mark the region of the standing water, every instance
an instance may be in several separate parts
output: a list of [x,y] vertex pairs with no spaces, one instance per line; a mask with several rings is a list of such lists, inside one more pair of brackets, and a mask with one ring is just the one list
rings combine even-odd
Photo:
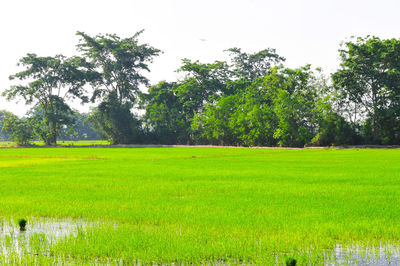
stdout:
[[25,230],[21,230],[17,222],[12,220],[7,221],[5,220],[0,221],[0,254],[6,257],[8,254],[15,253],[20,255],[27,254],[37,254],[48,255],[50,246],[54,244],[63,237],[71,236],[76,237],[79,233],[83,233],[89,224],[81,220],[65,219],[43,218],[36,219],[31,217],[27,222]]
[[327,263],[327,265],[388,265],[400,265],[400,247],[395,245],[381,245],[377,247],[373,247],[365,248],[357,246],[347,247],[345,248],[337,244],[332,254],[332,258]]

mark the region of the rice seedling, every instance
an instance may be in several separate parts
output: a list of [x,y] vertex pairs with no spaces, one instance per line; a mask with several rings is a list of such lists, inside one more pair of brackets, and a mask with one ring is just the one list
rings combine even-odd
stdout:
[[26,228],[27,220],[23,218],[22,218],[18,220],[19,230],[22,231],[26,231]]

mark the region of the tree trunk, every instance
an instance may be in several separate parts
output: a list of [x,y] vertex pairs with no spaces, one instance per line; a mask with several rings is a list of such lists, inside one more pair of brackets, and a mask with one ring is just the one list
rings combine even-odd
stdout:
[[378,103],[377,102],[377,94],[376,89],[373,89],[372,93],[373,93],[372,97],[373,109],[372,119],[373,127],[373,140],[374,144],[380,144],[379,141],[379,129],[377,113],[378,108],[377,107]]
[[57,137],[56,126],[56,122],[50,122],[50,129],[49,144],[52,145],[56,145],[57,143]]
[[373,138],[374,144],[380,144],[379,137],[379,126],[378,124],[376,110],[374,110],[373,119]]

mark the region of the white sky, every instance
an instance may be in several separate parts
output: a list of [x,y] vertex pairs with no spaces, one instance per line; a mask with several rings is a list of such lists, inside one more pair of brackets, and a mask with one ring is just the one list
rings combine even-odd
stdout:
[[[76,31],[83,31],[93,35],[100,33],[114,33],[127,38],[142,29],[146,29],[139,40],[164,51],[155,61],[148,76],[153,84],[163,80],[176,80],[175,70],[179,67],[181,58],[198,59],[202,62],[227,59],[223,50],[236,46],[247,52],[255,52],[269,47],[275,48],[280,55],[286,57],[288,67],[297,67],[309,63],[316,67],[322,67],[326,73],[334,72],[338,65],[338,50],[340,42],[353,35],[358,36],[374,35],[384,38],[400,38],[400,0],[232,0],[108,0],[1,0],[0,5],[0,92],[11,85],[8,76],[20,70],[16,65],[17,61],[28,53],[35,53],[41,56],[52,56],[58,53],[70,56],[74,54],[78,39],[75,35]],[[4,98],[0,98],[0,109],[6,109],[22,116],[28,108],[22,103],[6,102]],[[88,107],[80,107],[76,104],[75,108],[85,111]]]

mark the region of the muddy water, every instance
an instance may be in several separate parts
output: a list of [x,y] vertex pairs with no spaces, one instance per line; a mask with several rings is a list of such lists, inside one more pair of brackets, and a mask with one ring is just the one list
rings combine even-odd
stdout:
[[7,256],[7,254],[14,253],[21,255],[25,253],[35,253],[39,252],[44,254],[48,251],[45,248],[55,243],[61,238],[67,236],[76,236],[80,233],[83,233],[90,223],[79,220],[67,219],[49,219],[41,218],[39,219],[29,219],[25,231],[20,231],[16,221],[0,221],[0,253]]

